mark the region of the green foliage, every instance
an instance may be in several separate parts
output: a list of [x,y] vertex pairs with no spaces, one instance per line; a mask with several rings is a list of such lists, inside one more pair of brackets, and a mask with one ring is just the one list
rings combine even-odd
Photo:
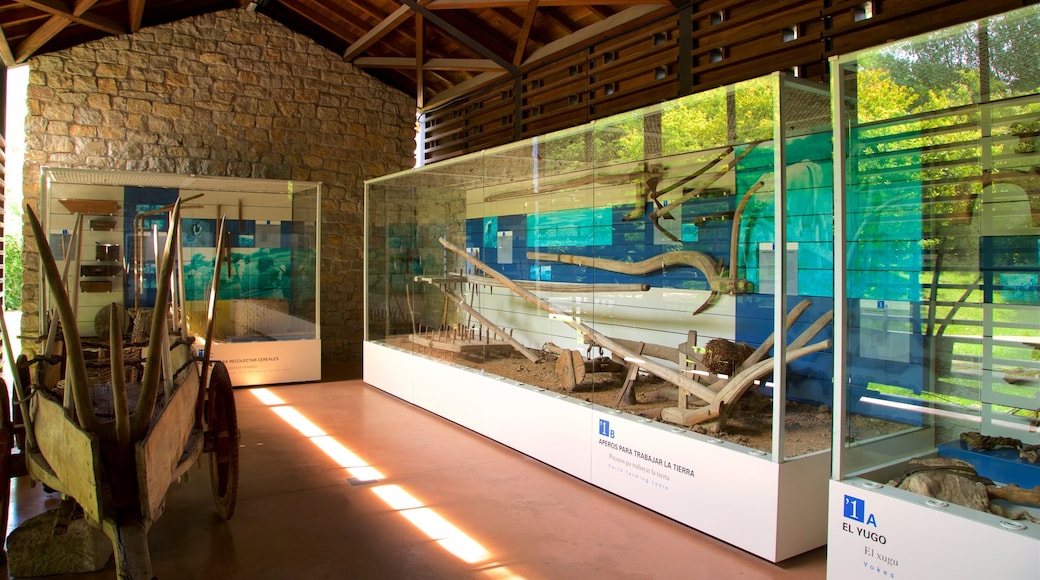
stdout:
[[9,233],[4,235],[4,310],[11,311],[21,310],[22,276],[22,240]]

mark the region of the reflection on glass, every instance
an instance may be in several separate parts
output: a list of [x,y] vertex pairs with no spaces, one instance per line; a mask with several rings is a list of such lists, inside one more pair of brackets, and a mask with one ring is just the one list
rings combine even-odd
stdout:
[[777,461],[830,448],[832,387],[831,325],[833,288],[832,182],[830,100],[827,89],[777,74],[608,118],[584,126],[367,182],[367,339],[550,390],[610,408],[714,434],[772,454]]
[[[888,481],[910,458],[930,454],[972,462],[983,476],[1032,488],[1036,483],[1036,467],[1020,451],[1040,443],[1036,429],[1040,402],[1040,167],[1040,76],[1035,65],[1035,51],[1040,35],[1036,7],[857,54],[834,64],[844,95],[842,127],[848,136],[845,179],[848,341],[845,350],[845,406],[848,417],[843,426],[844,455],[841,476],[865,474],[878,481]],[[972,442],[1007,437],[999,450],[981,448]]]

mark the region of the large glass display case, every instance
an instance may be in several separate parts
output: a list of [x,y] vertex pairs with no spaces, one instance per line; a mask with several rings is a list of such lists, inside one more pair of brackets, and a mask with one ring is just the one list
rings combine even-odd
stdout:
[[[823,544],[831,426],[832,204],[830,97],[826,88],[778,73],[454,160],[366,182],[366,381],[515,447],[571,473],[770,559],[780,560]],[[750,519],[736,524],[731,508],[742,505]]]
[[[885,577],[1040,578],[1040,510],[1040,465],[1036,465],[1040,395],[1040,79],[1035,49],[1040,45],[1040,10],[1036,6],[834,60],[832,69],[836,138],[836,262],[847,266],[839,270],[835,378],[839,385],[829,532],[828,576],[847,578]],[[861,430],[851,418],[866,415],[890,424],[887,435]]]
[[[311,182],[203,177],[172,174],[43,168],[41,186],[42,218],[61,270],[65,269],[82,336],[96,337],[114,303],[130,311],[154,306],[156,250],[162,247],[169,226],[170,206],[178,197],[182,199],[180,261],[183,283],[175,291],[189,333],[201,340],[205,335],[206,312],[215,262],[219,258],[221,276],[213,334],[213,358],[224,361],[236,386],[320,380],[320,345],[317,266],[319,258],[320,184]],[[217,227],[222,217],[227,221],[223,256],[216,256]],[[42,292],[41,312],[48,312],[49,292]],[[41,335],[48,333],[50,316],[41,318]]]

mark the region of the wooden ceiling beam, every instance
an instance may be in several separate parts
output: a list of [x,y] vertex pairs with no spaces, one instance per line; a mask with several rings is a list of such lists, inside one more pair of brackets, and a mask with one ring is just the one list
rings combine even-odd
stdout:
[[[490,60],[486,59],[440,58],[433,58],[423,61],[423,70],[428,71],[494,72],[504,72],[501,66]],[[416,58],[404,57],[358,57],[352,63],[360,68],[381,68],[414,69],[417,63]]]
[[[430,10],[444,10],[506,8],[521,8],[528,4],[528,0],[434,0],[427,5]],[[540,0],[539,7],[590,6],[626,6],[650,4],[661,4],[663,0]]]
[[141,27],[145,4],[145,0],[128,0],[128,22],[130,32],[137,32]]
[[416,104],[417,108],[420,109],[424,107],[424,95],[425,89],[423,81],[424,72],[423,69],[423,61],[425,57],[425,52],[424,45],[425,41],[424,34],[424,19],[422,14],[415,14],[415,20],[416,34],[415,57]]
[[59,0],[16,0],[18,4],[33,8],[60,18],[99,30],[109,34],[118,35],[128,33],[129,29],[108,19],[86,14],[87,10],[95,4],[97,0],[85,2],[89,6],[81,11],[77,8],[70,11],[67,4]]

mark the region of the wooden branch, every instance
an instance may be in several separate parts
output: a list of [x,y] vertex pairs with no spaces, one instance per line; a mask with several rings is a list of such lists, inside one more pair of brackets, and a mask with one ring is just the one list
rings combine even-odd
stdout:
[[[775,333],[771,333],[763,343],[742,363],[740,368],[745,368],[757,363],[767,354],[772,347],[775,339]],[[786,332],[801,315],[811,304],[810,300],[804,299],[789,311],[785,319],[785,326],[784,331]]]
[[735,291],[739,278],[738,273],[739,268],[738,259],[740,223],[744,209],[755,192],[765,185],[764,181],[760,180],[745,192],[734,212],[731,231],[730,246],[730,259],[729,263],[730,277],[732,287]]
[[663,379],[690,391],[696,396],[708,400],[714,396],[714,392],[680,373],[659,363],[644,359],[615,341],[586,325],[530,292],[522,288],[506,277],[481,261],[448,241],[443,237],[438,240],[447,249],[458,255],[500,282],[523,299],[541,310],[557,316],[561,321],[582,334],[593,343],[604,347],[634,362],[647,371]]
[[990,498],[1003,500],[1017,504],[1040,506],[1040,485],[1030,489],[1022,488],[1014,484],[1010,484],[1005,486],[989,485],[986,486],[987,492]]
[[474,308],[466,303],[464,299],[447,288],[434,283],[434,286],[441,290],[446,296],[450,298],[460,307],[475,318],[482,324],[499,336],[527,359],[535,363],[539,362],[539,357],[532,352],[522,344],[481,314]]
[[[526,289],[535,291],[540,290],[555,292],[644,292],[649,291],[651,285],[638,283],[574,283],[543,281],[513,280],[516,284]],[[474,284],[498,287],[505,287],[500,282],[487,276],[467,275],[464,281]]]
[[115,426],[116,452],[120,462],[128,458],[131,451],[130,422],[123,353],[122,317],[123,311],[119,305],[112,303],[110,307],[109,324],[109,351]]
[[96,432],[100,424],[94,412],[90,397],[86,368],[78,326],[68,295],[64,286],[42,225],[30,206],[26,206],[26,212],[40,256],[40,264],[52,293],[62,329],[67,351],[66,368],[66,388],[71,389],[79,426],[88,432]]
[[710,284],[713,280],[718,279],[718,275],[716,262],[709,256],[700,252],[689,250],[679,250],[681,251],[665,252],[638,262],[626,262],[603,258],[581,256],[569,254],[554,254],[538,252],[528,252],[527,257],[531,260],[564,263],[632,275],[643,275],[661,270],[667,267],[679,265],[692,267],[703,273]]
[[675,209],[691,199],[697,197],[712,185],[720,178],[731,170],[735,169],[738,163],[747,155],[765,140],[750,142],[747,147],[739,154],[735,156],[731,163],[727,164],[724,171],[721,171],[712,173],[713,178],[696,189],[684,194],[677,200],[657,210],[650,215],[650,218],[654,220],[669,215]]
[[170,296],[171,279],[175,257],[174,244],[179,231],[181,202],[179,198],[173,208],[157,286],[149,336],[149,342],[139,399],[131,420],[132,439],[138,441],[142,439],[150,425],[156,402],[156,398],[160,380],[159,372],[162,364],[162,360],[168,353],[159,353],[163,343],[162,337],[166,331],[167,308]]
[[716,284],[720,279],[717,272],[718,268],[714,260],[705,254],[696,251],[684,250],[682,251],[666,252],[639,262],[625,262],[602,258],[578,256],[567,254],[554,254],[535,252],[528,252],[527,257],[530,259],[572,264],[580,266],[633,275],[642,275],[660,270],[672,265],[683,265],[692,267],[702,272],[706,277],[711,291],[706,300],[692,311],[695,316],[714,304],[717,297]]

